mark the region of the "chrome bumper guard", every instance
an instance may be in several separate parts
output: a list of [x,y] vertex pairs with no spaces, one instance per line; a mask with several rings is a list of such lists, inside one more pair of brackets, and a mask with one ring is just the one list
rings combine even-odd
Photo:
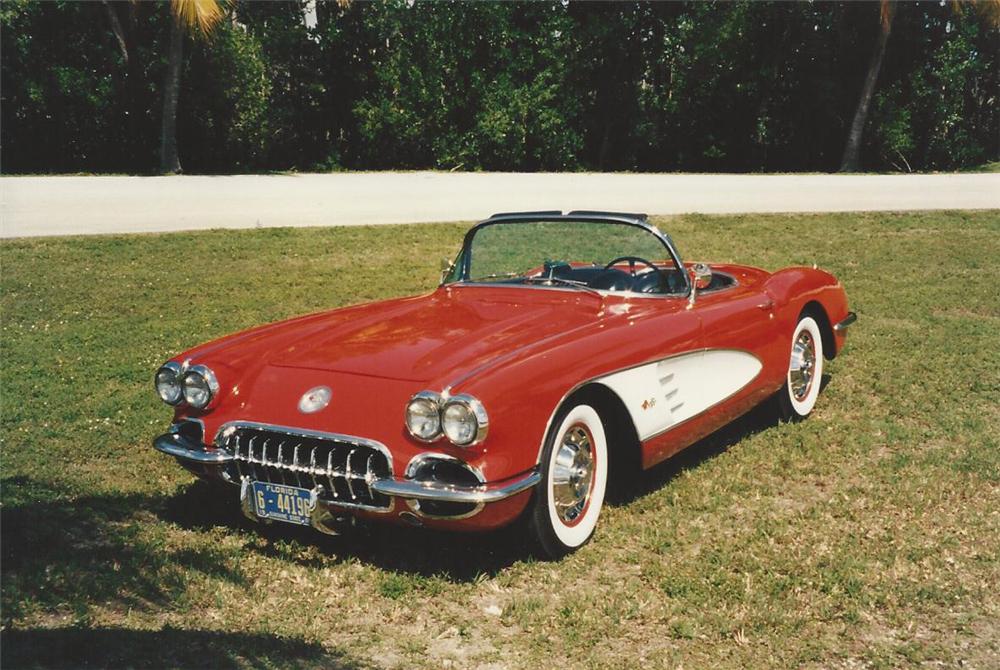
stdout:
[[[373,490],[384,495],[406,499],[473,504],[487,504],[504,500],[533,487],[541,480],[541,475],[536,468],[522,475],[502,482],[498,485],[454,486],[437,483],[424,483],[410,480],[386,479],[375,479],[370,486]],[[223,449],[207,448],[176,433],[167,433],[156,438],[153,443],[155,449],[188,464],[207,466],[222,466],[234,460],[233,454]]]
[[845,330],[857,320],[857,315],[853,312],[848,312],[847,316],[844,319],[833,326],[833,330],[839,332]]

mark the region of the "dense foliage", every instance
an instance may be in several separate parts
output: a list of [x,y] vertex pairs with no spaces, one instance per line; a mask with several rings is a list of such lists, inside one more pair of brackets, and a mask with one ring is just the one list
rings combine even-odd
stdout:
[[[316,27],[306,28],[303,1],[230,4],[231,16],[207,38],[188,38],[177,119],[181,161],[187,172],[415,168],[490,170],[795,171],[836,169],[880,26],[876,3],[778,3],[392,2],[319,3]],[[160,3],[118,5],[118,15],[128,17],[129,58],[124,57],[109,20],[109,3],[4,1],[0,11],[2,54],[2,172],[148,172],[156,170],[162,80],[167,58],[169,14]],[[899,4],[864,136],[863,167],[881,170],[956,169],[1000,158],[1000,34],[973,11],[944,3]]]

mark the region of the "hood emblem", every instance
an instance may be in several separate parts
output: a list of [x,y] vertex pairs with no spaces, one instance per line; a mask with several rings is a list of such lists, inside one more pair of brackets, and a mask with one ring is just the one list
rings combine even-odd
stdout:
[[298,408],[300,412],[307,414],[318,412],[327,406],[331,399],[332,393],[330,388],[326,386],[317,386],[305,392],[300,399],[298,404]]

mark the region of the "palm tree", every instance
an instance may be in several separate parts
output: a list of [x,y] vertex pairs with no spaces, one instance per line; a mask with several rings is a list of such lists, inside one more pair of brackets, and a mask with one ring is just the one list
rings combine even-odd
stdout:
[[[867,74],[848,135],[840,167],[840,172],[854,172],[859,168],[861,142],[871,102],[881,67],[892,25],[896,4],[893,0],[880,0],[880,33],[870,60]],[[953,0],[952,7],[956,13],[961,13],[962,4],[973,4],[993,27],[1000,25],[1000,0],[985,0],[961,2],[957,0]]]
[[170,8],[172,16],[168,62],[163,88],[163,101],[161,131],[161,172],[165,174],[176,174],[182,171],[177,150],[176,125],[176,115],[179,92],[184,40],[188,32],[207,36],[224,16],[223,4],[218,0],[170,0]]
[[871,101],[882,63],[891,29],[893,19],[895,12],[895,4],[889,0],[880,0],[880,30],[876,46],[869,63],[868,70],[860,98],[852,121],[840,167],[840,172],[852,172],[857,171],[859,163],[861,141]]

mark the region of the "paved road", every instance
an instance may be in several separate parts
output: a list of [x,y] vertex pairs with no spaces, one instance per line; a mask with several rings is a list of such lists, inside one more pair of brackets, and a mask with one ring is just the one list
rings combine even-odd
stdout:
[[415,172],[221,176],[131,177],[0,177],[0,237],[168,231],[216,228],[347,225],[476,220],[498,211],[542,209],[597,209],[646,212],[651,214],[946,209],[1000,209],[1000,174],[884,175],[732,175],[553,173],[542,174]]

